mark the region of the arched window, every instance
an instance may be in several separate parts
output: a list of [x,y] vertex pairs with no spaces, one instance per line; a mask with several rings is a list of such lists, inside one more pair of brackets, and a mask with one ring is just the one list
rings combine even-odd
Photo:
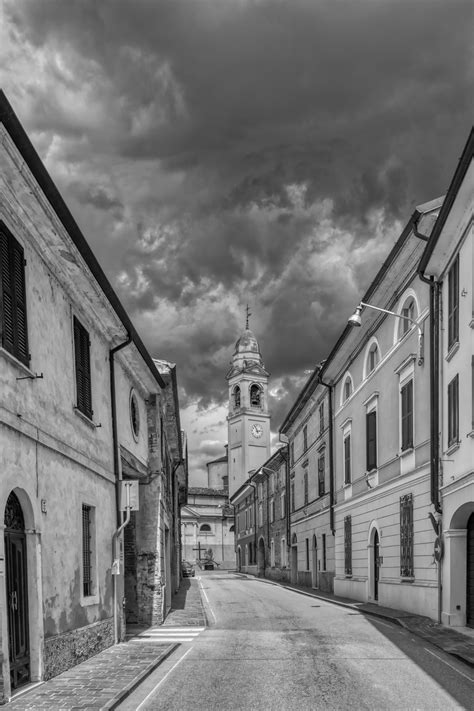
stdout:
[[211,528],[209,524],[208,524],[205,523],[200,526],[200,532],[205,533],[209,533],[211,532]]
[[261,390],[259,386],[255,384],[253,384],[250,389],[250,402],[251,406],[258,407],[261,405]]
[[229,529],[229,532],[234,532],[235,530],[235,526],[233,525],[231,525]]
[[371,345],[367,354],[366,367],[366,376],[368,376],[376,367],[380,359],[380,354],[378,346],[376,342],[373,342]]
[[240,408],[241,404],[241,394],[240,387],[236,386],[233,393],[234,397],[234,407],[236,408]]
[[416,304],[413,296],[409,296],[403,304],[400,314],[404,318],[400,318],[399,321],[398,337],[400,339],[411,329],[413,325],[412,321],[416,320]]
[[346,377],[344,381],[342,393],[341,404],[348,400],[351,395],[353,391],[353,385],[351,376],[348,374]]

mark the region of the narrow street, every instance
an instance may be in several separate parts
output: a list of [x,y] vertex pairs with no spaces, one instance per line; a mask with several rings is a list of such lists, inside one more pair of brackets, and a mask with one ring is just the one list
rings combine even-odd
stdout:
[[118,707],[122,711],[213,709],[221,711],[239,709],[365,709],[474,709],[473,696],[472,669],[396,625],[360,614],[321,600],[302,595],[270,583],[232,573],[202,573],[199,580],[210,627],[184,643],[141,684],[139,688]]

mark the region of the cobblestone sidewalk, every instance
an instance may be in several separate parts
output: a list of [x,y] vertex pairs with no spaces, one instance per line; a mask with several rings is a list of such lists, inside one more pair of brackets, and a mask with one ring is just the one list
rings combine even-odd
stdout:
[[[82,663],[24,693],[11,701],[6,708],[16,711],[39,711],[43,709],[50,711],[111,711],[165,659],[174,651],[178,645],[151,641],[147,639],[142,641],[135,634],[144,628],[130,628],[127,638],[134,641],[113,646]],[[163,625],[158,628],[186,626],[206,626],[206,619],[200,592],[198,579],[184,579],[177,594],[173,597],[171,609]]]

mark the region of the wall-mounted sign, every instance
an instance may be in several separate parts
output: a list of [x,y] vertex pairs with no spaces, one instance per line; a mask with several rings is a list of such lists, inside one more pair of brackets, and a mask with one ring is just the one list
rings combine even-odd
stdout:
[[139,511],[139,484],[138,480],[122,480],[121,485],[121,511],[126,511],[128,507],[132,511]]

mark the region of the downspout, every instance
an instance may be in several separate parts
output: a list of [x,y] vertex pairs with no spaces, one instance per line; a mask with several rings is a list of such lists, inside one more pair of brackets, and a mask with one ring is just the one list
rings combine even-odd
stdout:
[[330,528],[333,535],[335,535],[334,512],[334,435],[333,412],[333,386],[323,381],[318,374],[318,382],[328,389],[328,402],[329,436],[329,487],[330,509]]
[[111,411],[112,429],[113,461],[115,484],[116,515],[117,525],[117,529],[113,535],[112,544],[113,566],[112,570],[113,578],[113,600],[114,622],[114,643],[117,644],[119,640],[117,606],[117,575],[119,574],[117,548],[119,537],[130,519],[130,511],[128,508],[126,519],[122,523],[122,514],[120,506],[120,492],[121,472],[118,445],[115,376],[114,357],[116,353],[130,344],[132,340],[131,334],[127,334],[127,340],[113,348],[109,350],[110,373]]
[[[428,284],[430,288],[430,419],[430,489],[431,501],[437,513],[442,515],[439,490],[439,465],[440,461],[439,450],[439,374],[440,370],[439,363],[439,326],[440,304],[440,283],[432,277],[429,278],[420,270],[418,274],[420,280]],[[438,592],[438,624],[442,622],[442,557],[438,561],[438,578],[437,582]],[[437,536],[441,541],[442,531],[441,517],[437,522]]]

